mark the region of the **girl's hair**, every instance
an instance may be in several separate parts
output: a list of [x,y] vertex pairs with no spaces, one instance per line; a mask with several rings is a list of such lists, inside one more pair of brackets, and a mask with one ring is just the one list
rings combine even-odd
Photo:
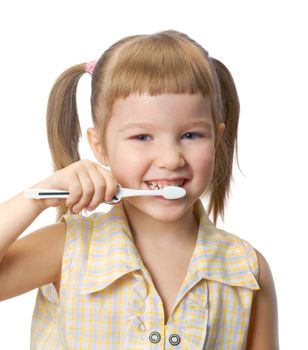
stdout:
[[[224,219],[224,207],[229,195],[232,172],[234,149],[237,156],[237,133],[239,114],[239,102],[236,88],[229,70],[218,60],[210,57],[207,51],[195,41],[185,34],[174,30],[168,30],[149,35],[136,35],[123,38],[106,50],[97,62],[92,75],[92,82],[91,105],[93,124],[100,134],[103,149],[105,149],[105,134],[106,126],[111,116],[113,104],[119,98],[125,98],[133,93],[147,93],[153,96],[165,93],[183,93],[192,94],[199,93],[210,98],[215,132],[215,164],[213,178],[208,188],[210,196],[207,210],[209,214],[213,211],[213,220],[216,225],[218,214]],[[76,97],[76,92],[79,79],[85,73],[86,63],[73,66],[62,73],[54,84],[49,97],[47,113],[47,128],[49,145],[53,160],[55,171],[65,167],[80,159],[78,148],[81,132],[77,110]],[[225,122],[225,129],[223,134],[220,138],[217,131],[219,122]],[[67,213],[67,206],[58,207],[57,220],[63,215]]]

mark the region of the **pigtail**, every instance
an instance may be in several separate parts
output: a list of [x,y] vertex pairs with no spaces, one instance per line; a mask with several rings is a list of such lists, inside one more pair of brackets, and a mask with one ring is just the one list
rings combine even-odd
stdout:
[[239,100],[235,84],[231,74],[227,68],[218,59],[210,58],[218,79],[220,94],[222,119],[225,124],[225,129],[223,134],[216,144],[216,148],[215,165],[212,183],[211,184],[210,196],[208,208],[208,212],[213,211],[213,220],[215,225],[219,214],[224,220],[224,207],[229,195],[230,189],[230,184],[233,179],[232,174],[234,150],[236,155],[237,163],[239,166],[238,157],[238,152],[237,135],[240,107]]
[[[77,111],[76,92],[79,79],[85,73],[85,64],[80,64],[72,67],[63,72],[56,81],[51,91],[48,102],[47,113],[47,130],[49,147],[51,152],[53,163],[53,169],[56,171],[66,167],[72,163],[80,160],[78,145],[81,135],[81,130]],[[58,207],[57,220],[58,221],[62,215],[66,214],[68,210],[66,206]]]

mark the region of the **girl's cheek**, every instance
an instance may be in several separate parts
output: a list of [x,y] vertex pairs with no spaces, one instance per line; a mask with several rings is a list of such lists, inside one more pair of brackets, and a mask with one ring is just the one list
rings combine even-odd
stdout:
[[215,151],[213,147],[209,145],[207,146],[209,147],[205,147],[199,150],[196,150],[193,155],[193,161],[196,162],[202,166],[210,166],[215,160]]
[[137,157],[132,154],[128,154],[125,152],[119,157],[115,157],[112,168],[113,173],[118,182],[124,187],[130,187],[135,188],[133,187],[139,186],[140,182],[143,178],[147,168],[145,159],[142,157]]
[[215,158],[214,154],[205,154],[205,155],[197,157],[194,159],[194,163],[196,166],[195,170],[206,175],[208,176],[206,177],[211,177],[213,173],[214,169],[215,162]]

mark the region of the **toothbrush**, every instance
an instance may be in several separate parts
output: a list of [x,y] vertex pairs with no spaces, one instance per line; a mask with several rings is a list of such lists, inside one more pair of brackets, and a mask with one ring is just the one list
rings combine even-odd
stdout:
[[[118,189],[111,202],[107,202],[111,204],[119,202],[123,197],[142,196],[161,196],[167,199],[172,199],[170,200],[181,198],[186,195],[186,190],[180,187],[174,186],[168,186],[162,189],[158,190],[143,190],[124,188],[118,185]],[[68,198],[70,193],[68,191],[55,189],[29,189],[24,192],[26,198],[38,199],[57,198]]]

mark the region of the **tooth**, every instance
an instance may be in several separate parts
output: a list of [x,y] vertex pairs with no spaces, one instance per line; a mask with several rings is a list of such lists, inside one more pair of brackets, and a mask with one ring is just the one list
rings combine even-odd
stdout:
[[[162,189],[170,185],[166,184],[160,184],[153,182],[148,181],[148,184],[151,189]],[[172,184],[172,186],[179,186],[181,187],[184,183],[185,180],[181,180],[177,181],[178,182]]]

